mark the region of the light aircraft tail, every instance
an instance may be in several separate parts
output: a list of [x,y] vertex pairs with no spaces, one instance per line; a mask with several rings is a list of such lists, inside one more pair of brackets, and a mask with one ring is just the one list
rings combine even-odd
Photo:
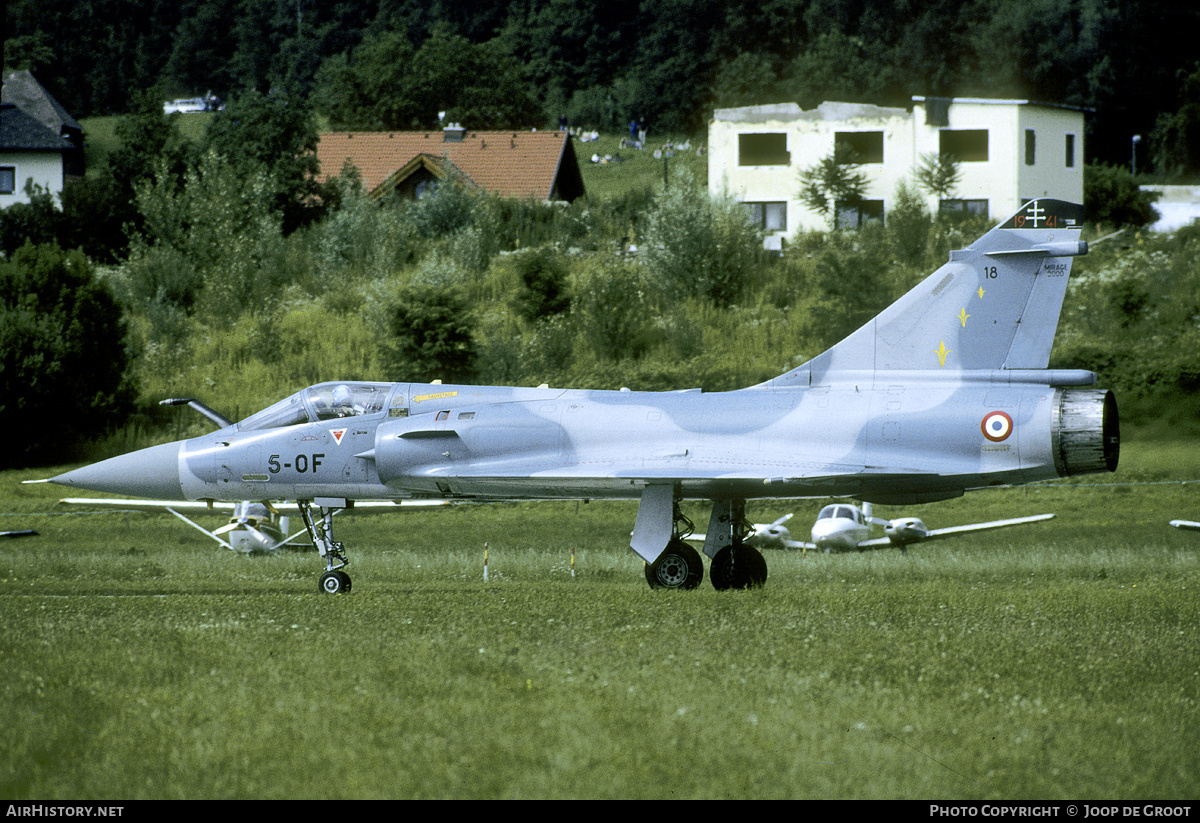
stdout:
[[938,372],[1042,370],[1047,367],[1073,257],[1087,253],[1086,243],[1081,241],[1082,206],[1057,200],[1033,200],[965,249],[951,252],[949,261],[857,331],[816,358],[762,385],[767,388],[815,385],[840,372],[930,371]]

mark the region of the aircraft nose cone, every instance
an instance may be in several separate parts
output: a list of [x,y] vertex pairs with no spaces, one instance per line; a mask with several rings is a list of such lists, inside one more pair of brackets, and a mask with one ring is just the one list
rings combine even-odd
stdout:
[[51,478],[50,482],[66,486],[89,489],[106,493],[151,498],[184,500],[179,475],[179,456],[181,443],[173,442],[152,447],[112,458]]

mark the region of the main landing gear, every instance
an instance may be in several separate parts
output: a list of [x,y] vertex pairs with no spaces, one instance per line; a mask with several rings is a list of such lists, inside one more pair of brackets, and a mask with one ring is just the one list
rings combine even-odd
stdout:
[[[666,538],[666,546],[656,558],[645,566],[646,580],[652,588],[695,589],[703,579],[703,562],[699,552],[685,541],[694,531],[694,524],[681,513],[676,492],[669,487],[649,486],[644,493],[632,544],[634,551],[646,556],[648,548]],[[745,517],[745,501],[740,499],[715,500],[704,545],[704,553],[711,557],[710,580],[716,590],[755,588],[764,585],[768,575],[766,562],[759,550],[743,542],[753,528]]]
[[[318,499],[311,503],[307,501],[297,501],[301,514],[311,540],[326,563],[326,571],[319,577],[319,591],[328,594],[350,593],[351,589],[351,577],[341,570],[350,563],[345,555],[343,543],[333,541],[333,516],[347,505],[345,500]],[[320,518],[314,518],[312,510],[313,503],[319,507]]]

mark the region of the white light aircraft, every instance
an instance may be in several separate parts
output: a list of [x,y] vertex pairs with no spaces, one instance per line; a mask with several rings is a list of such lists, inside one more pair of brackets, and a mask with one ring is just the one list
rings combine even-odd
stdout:
[[[894,547],[904,550],[911,544],[965,534],[1049,520],[1055,514],[1044,514],[930,530],[919,518],[909,516],[891,520],[874,517],[869,503],[860,508],[844,501],[823,507],[812,527],[810,541],[793,540],[785,524],[793,516],[789,513],[770,524],[756,524],[746,542],[758,548],[819,550],[827,553],[854,551]],[[882,526],[886,534],[882,537],[871,537],[872,526]]]

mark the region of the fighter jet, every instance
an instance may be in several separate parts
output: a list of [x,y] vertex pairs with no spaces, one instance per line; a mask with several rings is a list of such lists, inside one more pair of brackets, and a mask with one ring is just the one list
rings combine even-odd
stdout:
[[[1053,518],[1055,514],[1042,514],[931,530],[918,518],[909,516],[890,520],[874,517],[869,503],[860,508],[849,503],[840,502],[822,507],[812,528],[810,541],[793,540],[785,524],[793,516],[789,513],[770,524],[756,524],[745,542],[760,549],[766,548],[815,550],[828,553],[855,551],[893,547],[905,550],[910,544],[965,534],[1048,520]],[[883,526],[884,537],[871,537],[872,526]]]
[[1200,522],[1180,520],[1173,520],[1168,524],[1178,529],[1187,530],[1200,531]]
[[745,500],[762,498],[849,497],[878,504],[910,504],[958,497],[968,490],[1116,470],[1119,452],[1118,412],[1112,392],[1092,388],[1093,372],[1047,367],[1073,257],[1086,253],[1080,205],[1046,199],[1031,201],[947,262],[888,308],[834,347],[764,383],[729,392],[657,392],[333,381],[310,387],[208,435],[144,449],[59,475],[51,482],[124,495],[190,500],[295,500],[325,567],[319,589],[331,594],[349,587],[345,548],[333,538],[333,513],[359,499],[436,497],[467,500],[628,498],[640,500],[629,547],[645,561],[645,576],[651,587],[693,589],[704,577],[701,555],[685,542],[689,525],[680,512],[680,500],[708,500],[713,505],[702,552],[711,559],[710,580],[717,589],[761,586],[768,575],[763,555],[746,541]]

